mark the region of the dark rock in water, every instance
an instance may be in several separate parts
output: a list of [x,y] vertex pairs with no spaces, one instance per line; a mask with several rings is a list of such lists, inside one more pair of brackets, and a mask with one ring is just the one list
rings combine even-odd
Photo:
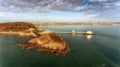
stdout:
[[52,33],[47,34],[43,35],[42,35],[32,39],[19,45],[20,46],[21,46],[27,49],[28,50],[33,49],[31,48],[35,48],[39,51],[42,51],[54,53],[57,55],[66,55],[70,50],[69,46],[68,48],[68,43],[64,40]]

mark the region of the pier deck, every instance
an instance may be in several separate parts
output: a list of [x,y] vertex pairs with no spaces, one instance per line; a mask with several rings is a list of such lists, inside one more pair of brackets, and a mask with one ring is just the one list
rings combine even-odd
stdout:
[[[72,32],[52,32],[54,33],[58,33],[58,34],[60,33],[63,34],[61,33],[66,34],[72,34]],[[87,32],[75,32],[75,34],[85,34]]]

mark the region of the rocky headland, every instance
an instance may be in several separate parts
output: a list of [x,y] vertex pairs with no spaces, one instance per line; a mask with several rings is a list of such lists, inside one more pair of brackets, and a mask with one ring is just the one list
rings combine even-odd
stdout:
[[57,55],[66,55],[70,50],[70,49],[67,42],[63,39],[53,33],[49,31],[44,31],[46,30],[36,28],[35,26],[29,23],[21,22],[15,22],[11,23],[7,22],[9,23],[1,23],[0,26],[0,34],[14,35],[19,36],[33,36],[33,38],[29,40],[18,45],[19,46],[20,46],[26,49],[27,50],[33,49],[34,48],[41,52],[42,51],[46,52],[55,53]]

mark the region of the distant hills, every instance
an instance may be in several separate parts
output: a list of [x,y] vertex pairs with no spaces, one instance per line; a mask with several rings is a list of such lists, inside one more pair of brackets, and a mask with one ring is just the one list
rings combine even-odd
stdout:
[[[19,30],[19,27],[21,27],[22,26],[23,29],[29,28],[29,27],[34,27],[31,25],[30,24],[33,24],[34,26],[68,26],[68,25],[75,25],[75,26],[104,26],[104,25],[113,25],[113,26],[119,26],[120,25],[120,22],[75,22],[74,24],[73,22],[69,22],[69,23],[68,22],[67,23],[66,22],[27,22],[27,23],[30,23],[29,25],[28,24],[26,24],[26,22],[3,22],[3,23],[0,23],[0,25],[4,25],[4,23],[6,23],[7,27],[9,27],[9,25],[12,25],[13,28],[15,24],[15,27],[16,27],[16,25],[19,25],[19,26],[17,26]],[[9,23],[12,23],[12,24]],[[20,26],[20,25],[22,25]],[[26,26],[27,25],[27,26]],[[1,26],[0,26],[1,27]],[[11,26],[10,27],[11,27]],[[21,29],[21,28],[20,29]]]
[[111,25],[116,25],[114,26],[119,25],[120,25],[120,22],[108,22],[110,23],[106,22],[95,22],[97,23],[93,22],[95,23],[90,22],[86,22],[74,23],[62,23],[52,22],[54,23],[50,22],[41,22],[43,23],[39,22],[33,22],[35,23],[31,23],[34,24],[36,26],[63,26],[70,25],[83,26],[83,25],[86,26],[98,26]]

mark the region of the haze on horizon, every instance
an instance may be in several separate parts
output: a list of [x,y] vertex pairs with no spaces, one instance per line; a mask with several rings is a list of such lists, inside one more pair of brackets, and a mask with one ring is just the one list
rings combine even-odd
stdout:
[[35,22],[120,22],[120,0],[0,0],[0,22],[17,21]]

